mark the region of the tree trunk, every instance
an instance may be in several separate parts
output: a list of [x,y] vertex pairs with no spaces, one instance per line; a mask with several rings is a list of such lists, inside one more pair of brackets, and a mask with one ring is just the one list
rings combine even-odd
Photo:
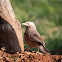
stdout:
[[21,25],[16,18],[11,5],[9,0],[0,0],[0,46],[3,47],[1,46],[6,47],[4,48],[8,50],[7,51],[13,50],[11,51],[15,52],[19,51],[18,52],[22,50],[23,52],[24,50],[24,45],[22,35],[22,30]]

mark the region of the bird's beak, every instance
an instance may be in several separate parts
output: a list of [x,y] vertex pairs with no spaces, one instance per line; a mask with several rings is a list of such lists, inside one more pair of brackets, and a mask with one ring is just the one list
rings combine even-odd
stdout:
[[27,26],[29,25],[25,23],[21,23],[23,24],[22,25]]
[[22,25],[26,25],[26,23],[22,23]]

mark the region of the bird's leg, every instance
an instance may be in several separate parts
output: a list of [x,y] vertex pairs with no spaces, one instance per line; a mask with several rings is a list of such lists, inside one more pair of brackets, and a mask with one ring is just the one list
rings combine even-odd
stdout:
[[39,47],[38,50],[36,52],[40,51],[39,50]]
[[36,56],[39,50],[39,47],[37,51],[36,52]]
[[31,47],[27,48],[25,50],[31,49]]

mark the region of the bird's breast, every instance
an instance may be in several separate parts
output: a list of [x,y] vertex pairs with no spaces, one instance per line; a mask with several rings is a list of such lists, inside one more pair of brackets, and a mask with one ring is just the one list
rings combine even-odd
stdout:
[[30,35],[31,33],[30,34],[26,33],[24,33],[24,37],[25,41],[29,46],[33,48],[37,48],[37,44],[33,41],[31,40],[33,40]]

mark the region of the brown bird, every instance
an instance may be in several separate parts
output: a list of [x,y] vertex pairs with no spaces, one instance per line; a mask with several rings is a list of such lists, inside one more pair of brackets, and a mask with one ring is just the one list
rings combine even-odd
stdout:
[[45,48],[45,44],[43,39],[42,39],[40,35],[36,29],[36,27],[34,23],[32,22],[25,22],[27,23],[22,23],[26,28],[26,30],[24,34],[24,38],[26,43],[31,47],[29,48],[38,48],[38,51],[40,49],[42,53],[46,54],[47,53],[48,53],[47,49]]

